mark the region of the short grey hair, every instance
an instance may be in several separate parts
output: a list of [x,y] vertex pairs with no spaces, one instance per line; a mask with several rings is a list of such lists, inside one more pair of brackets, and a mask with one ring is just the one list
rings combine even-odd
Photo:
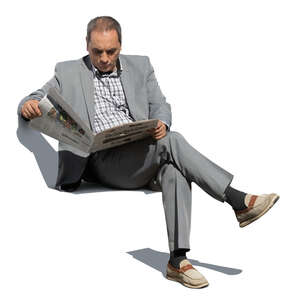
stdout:
[[90,42],[91,38],[91,32],[95,30],[100,31],[107,31],[114,30],[117,32],[118,38],[120,44],[121,46],[121,27],[118,21],[113,18],[114,17],[106,16],[100,16],[93,19],[88,23],[87,28],[87,44]]

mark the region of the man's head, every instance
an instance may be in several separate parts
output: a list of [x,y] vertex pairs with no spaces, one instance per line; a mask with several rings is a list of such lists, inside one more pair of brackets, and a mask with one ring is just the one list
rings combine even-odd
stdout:
[[92,20],[88,23],[87,30],[87,35],[86,40],[87,44],[87,48],[92,62],[96,68],[103,72],[107,72],[115,70],[117,60],[121,50],[121,29],[120,25],[114,18],[106,16],[97,17]]

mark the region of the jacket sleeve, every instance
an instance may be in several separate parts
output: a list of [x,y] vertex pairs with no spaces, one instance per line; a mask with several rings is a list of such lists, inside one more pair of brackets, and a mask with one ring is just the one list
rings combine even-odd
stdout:
[[160,120],[167,125],[167,129],[170,130],[171,125],[172,121],[171,107],[169,103],[166,102],[166,98],[165,97],[162,93],[156,78],[153,67],[150,62],[149,58],[148,57],[147,72],[147,90],[149,109],[149,119],[158,119]]
[[59,78],[59,74],[58,70],[59,68],[59,64],[57,63],[55,67],[55,73],[52,79],[51,79],[41,88],[33,92],[21,100],[18,106],[17,113],[20,116],[26,121],[28,121],[30,120],[21,115],[21,110],[24,103],[29,100],[36,100],[40,101],[45,95],[48,92],[49,88],[54,87],[61,93],[61,88],[62,90],[61,84]]

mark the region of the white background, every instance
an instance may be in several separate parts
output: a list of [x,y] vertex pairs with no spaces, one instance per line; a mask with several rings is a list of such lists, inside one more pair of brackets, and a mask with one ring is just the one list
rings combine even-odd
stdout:
[[[132,299],[162,298],[173,299],[235,299],[292,297],[292,206],[292,89],[293,69],[292,18],[293,10],[291,1],[249,1],[106,1],[27,1],[10,1],[1,8],[1,136],[0,279],[0,298],[4,300],[13,299],[109,299],[113,297]],[[273,209],[261,219],[247,227],[240,229],[229,205],[213,199],[193,184],[193,202],[190,258],[210,282],[209,287],[199,290],[190,289],[164,278],[168,254],[167,232],[160,193],[147,194],[142,191],[112,191],[97,189],[78,194],[62,193],[48,188],[42,176],[34,154],[21,144],[17,137],[18,122],[16,112],[19,101],[26,95],[39,88],[52,77],[56,62],[79,58],[86,55],[85,34],[88,21],[98,15],[111,15],[120,22],[123,30],[122,53],[149,55],[162,90],[172,107],[173,117],[173,130],[180,131],[195,148],[235,175],[232,187],[254,194],[277,192],[281,197]],[[221,267],[243,270],[238,274],[232,275],[219,271]],[[55,151],[57,142],[47,138]]]

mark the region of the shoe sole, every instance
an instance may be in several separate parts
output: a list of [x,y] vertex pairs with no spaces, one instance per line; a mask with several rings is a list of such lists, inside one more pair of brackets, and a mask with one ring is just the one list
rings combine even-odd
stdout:
[[265,214],[269,209],[273,207],[273,205],[277,202],[280,197],[276,194],[274,194],[274,195],[269,203],[265,209],[258,215],[254,217],[244,221],[239,224],[240,227],[244,227],[255,221]]
[[207,282],[197,285],[191,285],[185,282],[181,279],[177,277],[172,277],[168,275],[166,275],[166,278],[170,280],[178,282],[182,284],[187,287],[192,288],[201,288],[205,287],[209,285],[209,283]]

